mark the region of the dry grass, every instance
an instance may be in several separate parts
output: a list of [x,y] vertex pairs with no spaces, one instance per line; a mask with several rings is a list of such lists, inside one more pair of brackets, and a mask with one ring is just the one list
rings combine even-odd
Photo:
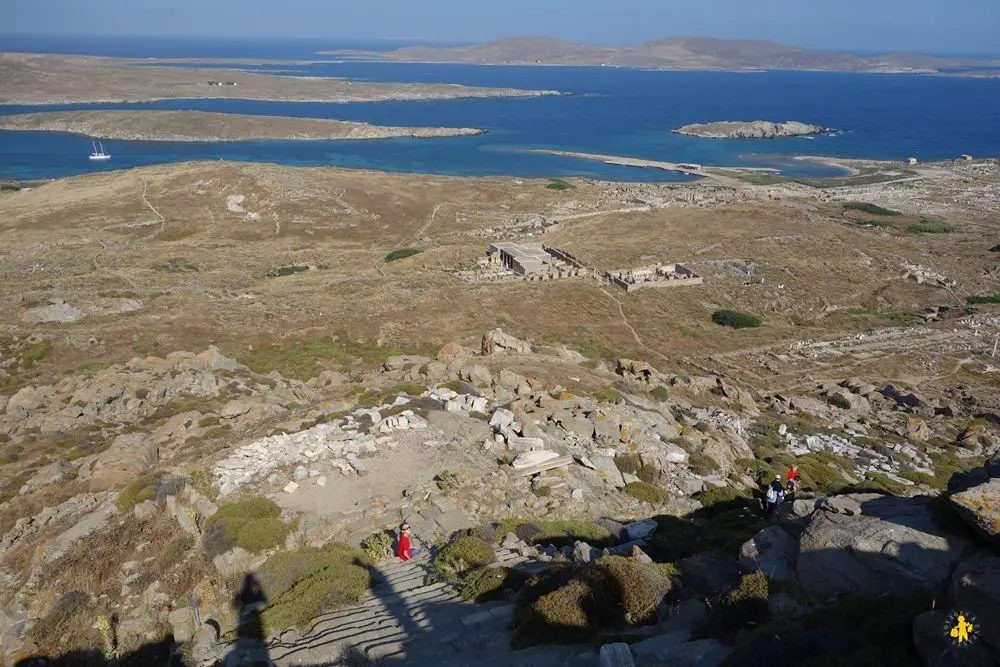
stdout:
[[[51,654],[94,646],[98,637],[91,627],[98,615],[111,615],[112,611],[102,600],[119,600],[125,575],[120,564],[135,559],[140,563],[137,571],[141,575],[132,585],[132,590],[140,593],[157,578],[171,590],[179,590],[178,582],[189,583],[192,572],[208,572],[207,567],[191,567],[189,572],[181,572],[180,560],[175,561],[166,572],[155,568],[157,557],[177,534],[176,523],[164,513],[145,520],[140,520],[128,515],[73,545],[64,556],[42,568],[39,587],[32,602],[47,615],[68,604],[62,598],[71,593],[80,598],[71,606],[73,611],[60,613],[59,632],[52,631],[52,626],[39,625],[40,630],[36,637],[40,650]],[[154,558],[148,563],[144,560],[150,556]],[[173,577],[175,567],[179,576]]]
[[[224,163],[197,163],[154,167],[68,179],[0,199],[0,229],[12,240],[1,271],[0,311],[10,320],[22,318],[21,295],[41,300],[57,293],[72,303],[123,290],[144,294],[145,309],[126,315],[88,319],[60,326],[50,355],[34,366],[42,376],[93,361],[92,353],[63,343],[63,337],[93,335],[106,341],[103,359],[120,360],[133,356],[133,347],[198,350],[213,341],[230,354],[251,359],[267,344],[292,349],[341,335],[360,349],[434,350],[452,340],[476,347],[483,331],[503,321],[508,331],[542,345],[564,343],[597,357],[638,356],[667,369],[686,360],[758,345],[865,329],[870,319],[828,316],[831,307],[910,313],[940,300],[936,291],[899,279],[899,259],[933,252],[933,268],[973,290],[988,290],[981,267],[967,258],[979,250],[973,230],[984,231],[983,222],[954,221],[964,233],[932,235],[876,234],[844,222],[841,205],[818,205],[809,213],[795,200],[595,216],[572,221],[546,236],[546,243],[569,250],[596,268],[622,268],[657,261],[690,261],[707,280],[701,287],[640,290],[630,295],[584,280],[478,285],[459,282],[444,271],[480,256],[489,238],[471,236],[516,214],[552,213],[571,201],[577,211],[613,207],[605,202],[606,186],[581,182],[564,192],[545,189],[545,182],[494,178],[473,179]],[[711,325],[711,314],[722,307],[764,315],[767,327],[737,331]],[[751,284],[722,265],[699,262],[746,258],[758,262],[765,284]],[[427,223],[425,251],[417,257],[385,264],[382,259],[392,250],[411,245]],[[244,194],[246,210],[262,214],[258,223],[226,210],[227,195]],[[153,235],[162,224],[141,197],[145,186],[147,200],[164,216],[163,233],[183,230],[185,237],[169,242]],[[326,266],[276,281],[267,277],[278,266]],[[118,247],[107,251],[93,241],[95,230]],[[249,350],[245,332],[254,331],[254,351]],[[193,267],[197,270],[167,271],[167,266]]]

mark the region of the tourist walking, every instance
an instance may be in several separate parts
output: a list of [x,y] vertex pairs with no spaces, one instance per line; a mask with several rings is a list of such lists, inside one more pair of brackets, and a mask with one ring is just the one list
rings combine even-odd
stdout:
[[783,499],[785,495],[785,491],[780,474],[776,474],[773,481],[767,487],[765,498],[765,515],[767,519],[771,518],[776,507]]

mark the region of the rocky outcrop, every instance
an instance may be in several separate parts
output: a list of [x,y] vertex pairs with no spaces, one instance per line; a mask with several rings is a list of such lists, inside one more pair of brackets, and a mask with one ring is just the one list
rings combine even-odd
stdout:
[[966,540],[945,532],[936,524],[932,515],[932,498],[899,498],[868,493],[837,497],[817,504],[799,543],[799,553],[796,563],[796,578],[804,588],[821,599],[846,595],[911,595],[916,589],[936,593],[946,588],[952,572],[968,545]]
[[485,333],[482,340],[481,351],[483,355],[488,356],[504,353],[512,353],[531,354],[534,350],[530,344],[506,333],[498,328]]
[[767,121],[722,121],[702,124],[689,124],[676,129],[674,133],[705,138],[728,139],[768,139],[814,135],[830,131],[822,126],[793,121],[779,123]]
[[995,458],[986,466],[970,473],[963,482],[963,489],[950,496],[950,502],[960,515],[983,537],[994,544],[1000,545],[1000,459]]

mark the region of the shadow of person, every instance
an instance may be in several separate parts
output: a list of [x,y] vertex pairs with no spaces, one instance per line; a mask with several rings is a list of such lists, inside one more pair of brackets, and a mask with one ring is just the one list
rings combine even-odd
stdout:
[[233,605],[238,614],[236,634],[237,638],[232,650],[225,656],[224,665],[260,665],[264,666],[272,664],[269,657],[268,648],[265,641],[265,629],[260,611],[267,605],[267,597],[258,579],[252,574],[247,574],[243,580],[242,586],[233,598]]

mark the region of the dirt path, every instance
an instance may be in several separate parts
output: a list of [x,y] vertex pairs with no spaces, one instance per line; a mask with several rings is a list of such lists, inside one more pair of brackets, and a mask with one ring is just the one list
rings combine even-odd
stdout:
[[419,229],[415,235],[415,240],[419,241],[426,231],[434,221],[437,214],[440,209],[444,204],[444,201],[435,206],[426,223]]
[[145,204],[159,219],[161,224],[159,230],[152,235],[154,237],[163,232],[165,227],[165,218],[151,203],[147,198],[148,180],[144,178],[142,178],[143,184],[142,199]]
[[661,359],[668,360],[664,355],[646,345],[642,340],[637,332],[630,322],[624,310],[623,305],[618,298],[601,287],[601,292],[613,300],[616,304],[623,323],[630,332],[638,345],[643,349]]

